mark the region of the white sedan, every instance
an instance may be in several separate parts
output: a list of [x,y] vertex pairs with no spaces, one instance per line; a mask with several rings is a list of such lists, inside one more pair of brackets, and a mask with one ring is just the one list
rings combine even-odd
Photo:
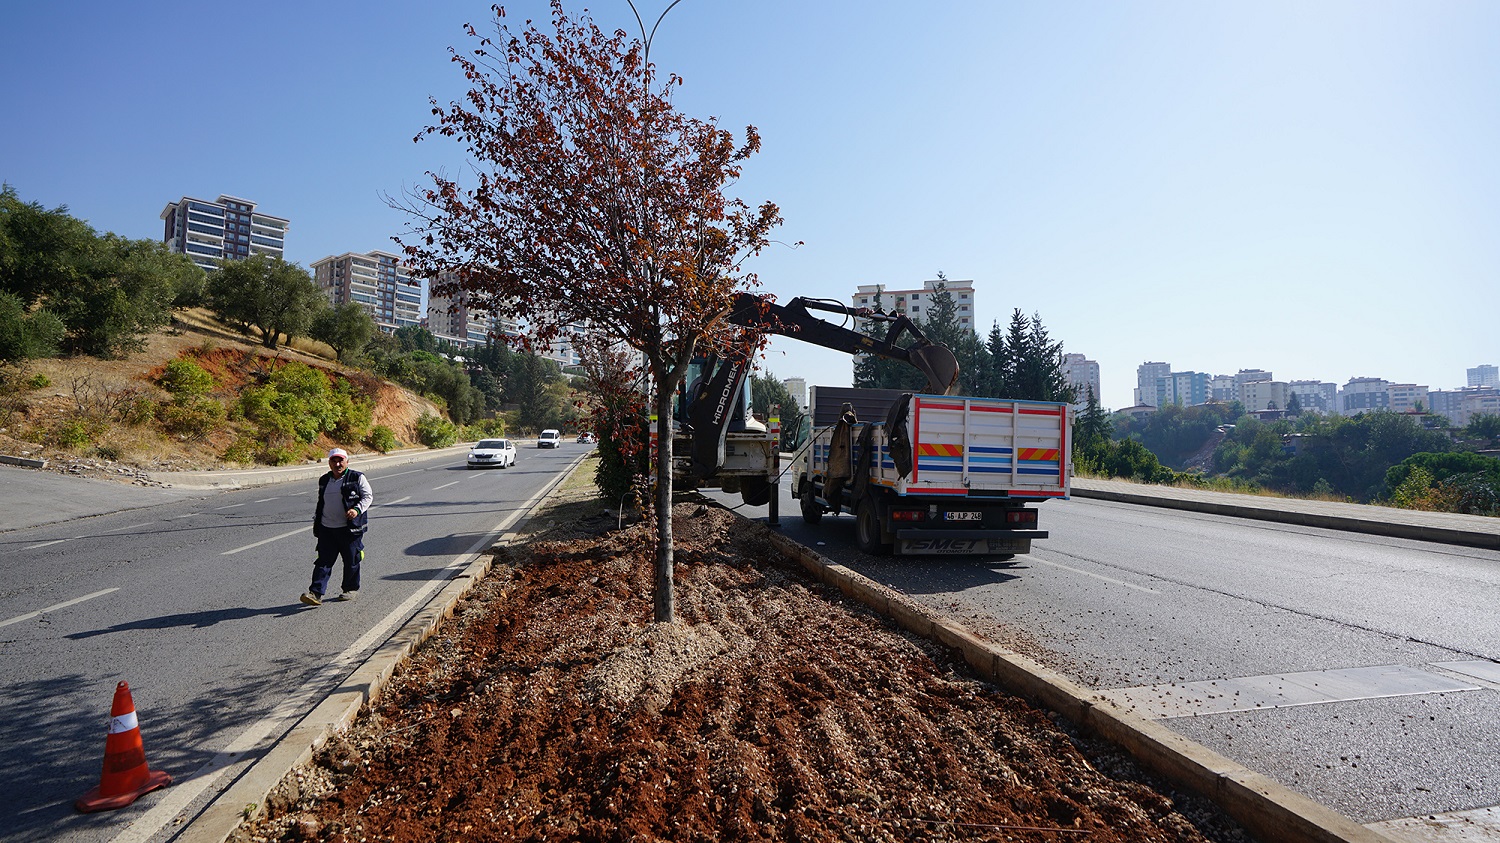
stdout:
[[492,467],[507,468],[516,464],[516,449],[509,439],[483,439],[472,446],[467,456],[467,464],[469,469]]

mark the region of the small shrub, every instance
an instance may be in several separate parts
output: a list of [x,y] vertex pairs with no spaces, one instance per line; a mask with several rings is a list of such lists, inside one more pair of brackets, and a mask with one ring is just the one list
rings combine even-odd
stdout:
[[32,389],[42,389],[49,386],[53,383],[45,373],[37,373],[26,381],[26,386]]
[[269,465],[286,465],[301,461],[299,452],[287,447],[274,447],[265,449],[260,455],[261,461]]
[[258,443],[244,436],[238,438],[226,448],[221,455],[221,459],[230,462],[245,464],[251,464],[256,462]]
[[213,398],[199,397],[185,402],[173,402],[161,405],[159,416],[163,429],[187,441],[197,441],[225,424],[227,413],[223,404]]
[[364,444],[378,452],[384,454],[399,447],[400,443],[390,428],[383,425],[376,425],[365,439]]
[[50,440],[57,446],[67,448],[79,448],[90,441],[90,425],[86,420],[79,418],[71,418],[60,423],[51,431]]
[[155,420],[157,403],[144,395],[137,395],[121,406],[118,412],[118,418],[122,423],[132,426],[142,426],[150,423]]
[[183,401],[199,396],[205,395],[212,390],[215,384],[213,376],[194,361],[180,358],[171,361],[167,364],[163,373],[158,379],[158,383],[178,400]]
[[424,413],[419,419],[416,426],[418,439],[425,446],[433,449],[447,447],[457,442],[457,431],[453,424],[442,418],[429,413]]
[[100,458],[111,461],[119,461],[122,452],[119,447],[112,445],[100,444],[95,447],[96,455]]

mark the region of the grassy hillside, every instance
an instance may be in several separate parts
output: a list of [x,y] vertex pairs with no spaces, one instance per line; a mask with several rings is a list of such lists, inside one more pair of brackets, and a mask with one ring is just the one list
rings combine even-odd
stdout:
[[[217,323],[204,309],[179,314],[170,327],[150,337],[145,350],[122,360],[75,357],[31,361],[22,371],[12,371],[0,388],[0,454],[48,459],[53,469],[104,476],[126,476],[141,470],[234,468],[255,460],[247,445],[264,446],[268,435],[262,427],[240,416],[237,409],[244,389],[265,385],[274,373],[295,362],[313,367],[339,383],[371,411],[371,426],[384,425],[403,446],[417,441],[416,422],[424,413],[441,414],[436,405],[392,383],[338,364],[328,346],[304,339],[274,351]],[[174,395],[158,383],[169,362],[188,358],[214,377],[206,397],[226,409],[221,420],[213,413],[196,425],[180,423],[181,407],[173,404]],[[324,432],[308,443],[288,436],[277,443],[286,459],[318,459],[334,444],[357,452],[370,450],[353,436]]]

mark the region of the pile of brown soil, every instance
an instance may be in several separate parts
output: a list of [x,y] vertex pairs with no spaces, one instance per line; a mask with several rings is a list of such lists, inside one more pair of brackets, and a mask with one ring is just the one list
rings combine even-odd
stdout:
[[270,801],[267,816],[236,831],[235,840],[422,841],[455,840],[885,841],[938,840],[1238,841],[1249,839],[1214,807],[1148,777],[1114,749],[1076,734],[1028,704],[979,681],[947,649],[910,635],[811,580],[773,548],[765,529],[710,504],[683,504],[676,509],[676,625],[652,623],[651,529],[642,523],[620,530],[601,502],[584,499],[538,518],[555,529],[506,551],[449,622],[400,669],[380,699],[348,732],[325,743],[313,767],[288,777]]

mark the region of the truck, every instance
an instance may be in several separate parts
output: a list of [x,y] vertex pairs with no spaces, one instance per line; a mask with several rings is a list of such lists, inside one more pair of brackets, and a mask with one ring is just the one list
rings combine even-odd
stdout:
[[[737,295],[728,320],[744,329],[745,349],[753,348],[759,334],[774,333],[852,354],[872,354],[909,363],[926,377],[924,393],[813,386],[809,432],[791,457],[791,482],[805,522],[817,525],[825,514],[854,514],[858,546],[867,552],[898,555],[965,554],[1008,558],[1029,552],[1031,541],[1049,535],[1039,528],[1035,503],[1069,496],[1071,429],[1067,404],[955,396],[959,366],[950,349],[930,341],[904,314],[888,315],[824,300],[793,298],[784,307],[752,294]],[[750,416],[749,373],[752,355],[747,351],[696,363],[679,403],[674,446],[674,477],[686,487],[715,486],[740,494],[746,505],[770,505],[770,523],[778,523],[776,488],[783,472],[774,430]],[[815,310],[890,323],[882,340],[812,315]]]
[[1069,497],[1071,434],[1068,404],[827,387],[814,387],[812,401],[814,433],[791,464],[792,483],[805,523],[818,524],[826,513],[853,513],[857,546],[867,553],[901,555],[982,555],[1005,559],[1030,552],[1032,540],[1048,538],[1049,532],[1039,529],[1037,503]]

